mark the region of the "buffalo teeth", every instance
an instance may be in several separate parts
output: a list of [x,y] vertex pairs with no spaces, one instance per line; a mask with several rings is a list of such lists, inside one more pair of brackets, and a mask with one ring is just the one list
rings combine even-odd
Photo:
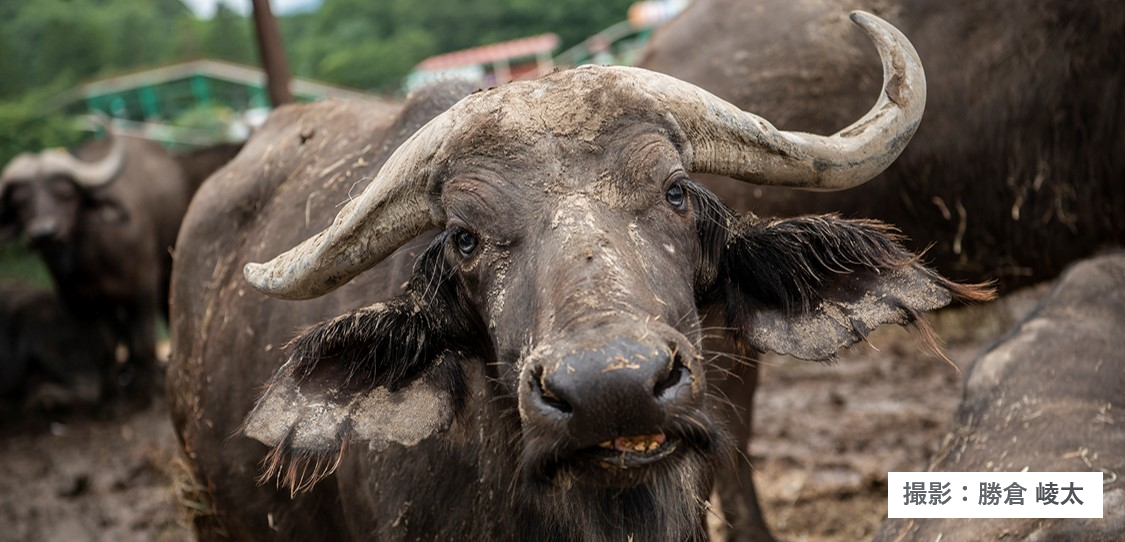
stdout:
[[662,434],[619,437],[610,442],[600,444],[599,446],[622,452],[644,453],[654,451],[664,444],[666,437]]

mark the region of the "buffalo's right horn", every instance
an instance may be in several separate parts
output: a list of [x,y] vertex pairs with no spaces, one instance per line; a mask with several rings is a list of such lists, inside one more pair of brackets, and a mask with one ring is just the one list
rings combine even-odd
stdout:
[[823,191],[847,189],[866,182],[886,169],[904,149],[920,123],[926,100],[926,83],[923,68],[915,50],[905,36],[889,23],[873,15],[857,11],[850,18],[865,31],[874,42],[882,60],[884,78],[882,90],[876,103],[865,116],[832,136],[824,136],[779,130],[763,118],[747,112],[693,85],[676,80],[671,84],[665,81],[650,86],[652,95],[662,102],[681,125],[692,148],[692,161],[684,166],[690,171],[719,174],[754,183]]

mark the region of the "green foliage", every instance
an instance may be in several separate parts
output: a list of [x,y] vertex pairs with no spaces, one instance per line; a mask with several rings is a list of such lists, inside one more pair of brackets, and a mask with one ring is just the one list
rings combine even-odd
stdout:
[[[327,0],[314,12],[280,17],[280,24],[293,74],[363,89],[392,90],[416,63],[431,55],[546,32],[558,33],[564,49],[625,18],[630,0]],[[0,0],[0,81],[0,100],[11,100],[46,85],[64,89],[94,78],[201,57],[211,57],[249,64],[258,63],[252,21],[220,3],[214,18],[198,21],[180,0]]]
[[5,164],[20,152],[37,152],[47,148],[76,146],[85,136],[73,119],[59,113],[47,113],[41,101],[45,92],[39,92],[14,101],[0,102],[0,165]]
[[405,77],[414,65],[430,55],[548,32],[558,33],[562,42],[560,51],[625,18],[632,0],[569,0],[565,2],[545,0],[383,0],[376,2],[365,0],[325,0],[321,8],[288,26],[282,26],[295,73],[340,84],[368,89],[385,90]]
[[[194,135],[195,144],[200,145],[216,144],[226,140],[228,127],[236,115],[230,108],[224,106],[210,105],[201,105],[188,110],[172,119],[170,123],[174,127],[190,130]],[[199,139],[200,135],[207,139]]]
[[246,18],[239,15],[224,4],[220,3],[213,18],[206,23],[202,50],[203,56],[247,64],[257,64],[257,58],[252,33],[252,23]]
[[173,36],[178,19],[193,19],[191,12],[178,0],[2,0],[0,11],[0,45],[6,58],[0,62],[0,98],[10,98],[49,84],[69,85],[114,71],[158,64],[177,56],[168,37]]
[[318,77],[341,85],[385,91],[394,90],[388,87],[395,84],[411,70],[418,60],[430,55],[434,48],[434,38],[427,33],[412,29],[398,33],[387,39],[363,38],[350,47],[332,51],[325,55],[316,66]]
[[19,242],[0,245],[0,282],[9,283],[19,283],[42,287],[51,287],[52,283],[48,270],[40,258],[26,248],[26,243]]

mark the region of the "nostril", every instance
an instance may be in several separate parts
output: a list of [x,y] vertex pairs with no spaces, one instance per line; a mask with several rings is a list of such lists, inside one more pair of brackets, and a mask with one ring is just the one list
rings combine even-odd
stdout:
[[687,378],[688,370],[677,357],[674,361],[667,375],[662,379],[656,383],[653,390],[654,396],[661,398],[671,389],[678,385]]
[[34,239],[41,239],[53,236],[55,232],[55,228],[50,225],[36,225],[28,229],[28,236]]
[[543,390],[541,397],[544,403],[550,407],[555,409],[563,413],[568,414],[572,413],[573,409],[570,404],[554,395],[547,390]]
[[545,381],[545,371],[540,367],[533,376],[532,381],[532,385],[535,390],[544,404],[549,407],[559,411],[565,414],[569,414],[573,412],[573,407],[566,401],[550,390]]

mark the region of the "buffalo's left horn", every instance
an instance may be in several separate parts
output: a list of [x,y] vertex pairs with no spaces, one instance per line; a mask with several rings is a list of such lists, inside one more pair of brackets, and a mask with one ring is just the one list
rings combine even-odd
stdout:
[[115,135],[107,118],[101,117],[95,117],[95,124],[99,124],[106,130],[106,136],[110,141],[110,150],[104,158],[94,162],[86,162],[78,159],[67,152],[53,149],[40,153],[40,161],[44,174],[61,174],[71,177],[79,185],[90,188],[105,186],[113,182],[119,175],[124,165],[125,159],[125,147],[121,137]]
[[875,16],[857,11],[850,18],[865,31],[874,42],[882,60],[884,79],[881,93],[874,107],[860,119],[832,136],[824,136],[779,130],[762,118],[742,110],[695,86],[675,80],[651,85],[649,92],[663,103],[680,125],[691,145],[692,159],[685,167],[690,171],[719,174],[754,183],[824,191],[847,189],[862,184],[880,173],[894,161],[912,137],[920,122],[926,101],[926,83],[921,63],[913,46],[895,27]]

